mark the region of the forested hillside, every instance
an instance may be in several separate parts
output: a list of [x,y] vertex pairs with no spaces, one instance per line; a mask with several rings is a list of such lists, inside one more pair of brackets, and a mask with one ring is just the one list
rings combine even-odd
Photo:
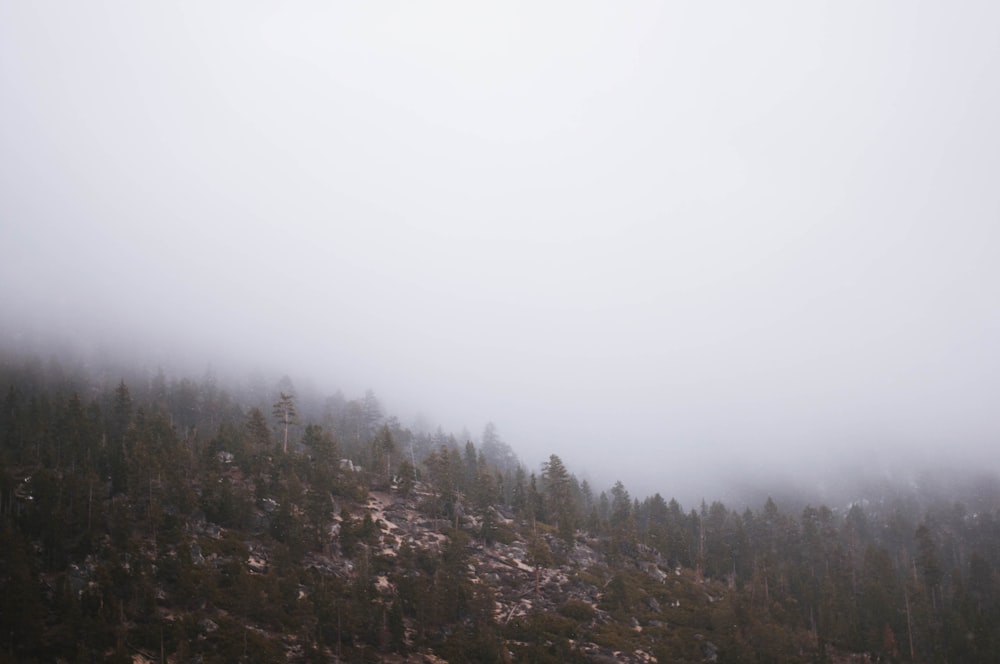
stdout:
[[309,662],[342,661],[554,662],[585,661],[684,662],[984,662],[1000,660],[1000,490],[997,478],[967,476],[946,490],[893,485],[838,505],[787,506],[773,501],[734,510],[718,501],[683,507],[664,490],[650,497],[630,496],[625,479],[611,487],[591,487],[575,475],[571,460],[552,455],[540,468],[525,468],[491,423],[473,440],[441,431],[413,431],[385,411],[372,391],[355,399],[298,392],[290,379],[221,386],[210,374],[198,380],[155,372],[113,372],[34,358],[7,358],[0,369],[3,402],[0,418],[0,661]]

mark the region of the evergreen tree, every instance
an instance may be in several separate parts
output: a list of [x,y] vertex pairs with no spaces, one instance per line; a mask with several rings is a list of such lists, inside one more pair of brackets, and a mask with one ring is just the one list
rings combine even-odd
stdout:
[[263,413],[259,408],[252,408],[249,413],[246,421],[244,425],[249,442],[248,447],[251,451],[252,456],[257,457],[263,457],[271,452],[272,439],[270,430],[266,418]]
[[328,476],[333,470],[338,467],[340,454],[338,446],[331,433],[325,430],[321,425],[309,424],[305,428],[301,442],[311,455],[315,465],[324,470],[324,476]]
[[472,498],[477,512],[481,515],[492,510],[492,506],[501,501],[501,490],[497,483],[496,476],[490,467],[484,454],[480,453],[477,458],[475,479],[472,488]]
[[297,414],[293,394],[288,394],[284,392],[280,392],[278,401],[273,404],[273,414],[283,429],[283,439],[282,452],[287,454],[288,449],[289,431],[289,427],[297,421]]
[[575,511],[575,502],[572,495],[570,477],[561,459],[553,453],[543,465],[542,476],[547,504],[546,512],[556,520],[560,537],[567,542],[571,542],[573,538],[576,524]]
[[408,459],[403,459],[400,463],[398,470],[398,490],[401,496],[405,498],[409,497],[412,493],[416,484],[416,472],[414,467]]
[[379,430],[371,444],[372,456],[372,476],[379,478],[379,482],[383,488],[388,488],[392,479],[392,460],[393,454],[396,450],[396,444],[392,432],[386,423]]
[[128,388],[123,379],[115,392],[111,414],[111,418],[108,424],[108,458],[112,493],[117,494],[126,491],[127,487],[128,461],[128,443],[127,438],[132,421],[133,408],[132,399]]
[[534,591],[537,596],[540,591],[540,579],[541,569],[550,566],[553,560],[551,549],[542,537],[538,535],[537,531],[533,530],[528,542],[527,557],[527,562],[534,567]]
[[526,484],[526,476],[523,467],[518,466],[515,471],[512,481],[511,498],[511,507],[515,513],[524,518],[527,516],[528,508],[528,492]]

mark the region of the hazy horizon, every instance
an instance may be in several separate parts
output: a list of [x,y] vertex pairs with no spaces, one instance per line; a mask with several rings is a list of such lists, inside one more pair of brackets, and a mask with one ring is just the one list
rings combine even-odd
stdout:
[[354,396],[370,387],[405,424],[420,412],[450,430],[478,434],[489,420],[531,468],[554,452],[598,488],[622,479],[633,494],[688,495],[736,477],[819,481],[837,467],[965,467],[998,470],[1000,374],[1000,74],[999,7],[991,3],[895,7],[836,5],[723,6],[433,3],[337,6],[305,1],[275,5],[259,2],[154,7],[124,3],[8,3],[0,6],[0,235],[6,250],[0,269],[5,344],[35,339],[113,349],[199,371],[209,364],[266,369]]

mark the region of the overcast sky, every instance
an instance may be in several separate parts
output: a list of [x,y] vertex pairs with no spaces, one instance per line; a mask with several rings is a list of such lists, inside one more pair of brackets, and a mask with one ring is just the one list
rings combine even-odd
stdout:
[[0,2],[0,296],[9,328],[81,338],[125,338],[176,355],[246,357],[355,396],[370,386],[404,422],[419,410],[450,428],[479,432],[489,419],[530,465],[553,453],[601,487],[621,478],[636,494],[676,492],[733,468],[776,474],[778,458],[816,467],[859,452],[914,458],[936,451],[954,458],[996,459],[1000,433],[1000,6],[994,2],[803,3],[309,2]]

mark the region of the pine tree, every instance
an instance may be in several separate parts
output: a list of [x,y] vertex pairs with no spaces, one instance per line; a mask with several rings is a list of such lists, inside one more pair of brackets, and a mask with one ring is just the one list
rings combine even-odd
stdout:
[[266,419],[262,411],[258,408],[251,408],[244,426],[249,440],[249,447],[251,455],[255,457],[260,457],[270,453],[272,444],[271,432]]
[[336,468],[339,461],[339,449],[332,435],[321,426],[314,424],[309,424],[305,428],[301,442],[312,455],[314,463],[327,471]]
[[129,454],[127,437],[132,421],[133,406],[130,391],[122,380],[115,392],[112,410],[112,417],[108,426],[108,453],[113,495],[127,490],[128,461]]
[[557,455],[552,454],[542,468],[542,477],[544,484],[545,499],[548,503],[546,512],[556,519],[560,538],[567,542],[571,542],[573,538],[575,529],[575,507],[571,489],[571,478],[562,461]]
[[280,392],[279,400],[273,405],[273,415],[283,427],[283,443],[282,450],[287,455],[288,447],[289,427],[297,421],[297,414],[294,402],[294,395]]
[[403,459],[398,468],[398,490],[401,496],[405,497],[409,497],[412,493],[416,483],[416,475],[415,468],[408,459]]
[[373,465],[372,471],[374,475],[381,478],[381,484],[386,488],[390,485],[392,477],[391,468],[393,452],[397,449],[392,432],[386,423],[379,430],[371,445]]

